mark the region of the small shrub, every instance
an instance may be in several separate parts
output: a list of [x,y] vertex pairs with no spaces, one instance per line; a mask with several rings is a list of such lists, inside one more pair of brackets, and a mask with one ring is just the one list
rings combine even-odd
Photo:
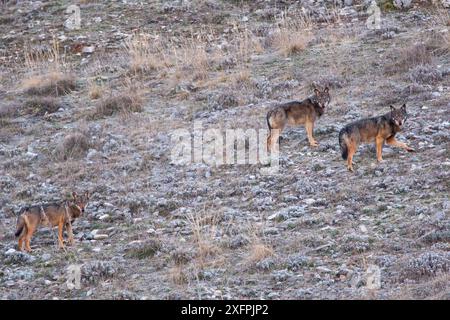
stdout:
[[164,68],[169,64],[165,57],[164,50],[159,41],[150,38],[150,36],[145,34],[134,35],[134,36],[125,42],[125,50],[128,52],[130,71],[137,73],[146,73]]
[[429,65],[420,65],[410,70],[408,76],[410,80],[417,83],[426,84],[433,84],[441,80],[442,80],[442,76],[441,72],[436,69],[435,66]]
[[180,285],[184,284],[188,282],[188,277],[186,273],[183,269],[182,266],[176,265],[178,266],[175,266],[171,269],[169,271],[169,279],[175,284]]
[[89,86],[89,92],[88,90],[89,97],[93,100],[99,99],[102,95],[103,93],[103,87],[99,85],[94,82],[91,82]]
[[252,245],[250,249],[250,255],[248,259],[248,263],[254,265],[255,265],[259,262],[273,255],[274,254],[273,249],[269,247],[262,243],[257,242]]
[[96,107],[95,114],[97,116],[111,116],[118,113],[126,114],[134,112],[143,112],[143,102],[139,95],[134,95],[131,93],[124,93],[118,95],[105,98],[100,101]]
[[38,116],[42,116],[46,114],[50,114],[56,112],[61,106],[59,102],[56,98],[52,97],[34,97],[27,100],[24,105],[23,108],[24,113],[33,115]]
[[62,160],[66,160],[70,158],[81,158],[85,156],[90,147],[90,143],[88,137],[81,133],[74,133],[66,136],[58,145],[55,151],[58,159]]
[[432,63],[432,52],[429,47],[422,43],[420,43],[399,50],[391,54],[393,58],[393,62],[389,64],[385,67],[385,72],[388,74],[394,74],[398,72],[403,72],[407,71],[411,68],[420,65],[426,65]]
[[421,277],[434,276],[440,272],[444,273],[450,271],[450,253],[444,253],[426,252],[418,257],[409,260],[404,267],[403,271],[403,275],[405,278],[416,279]]
[[76,81],[74,76],[68,74],[64,74],[59,72],[54,72],[44,75],[31,77],[24,80],[22,84],[23,88],[26,94],[33,95],[59,96],[67,94],[76,89]]
[[284,17],[280,22],[280,26],[276,28],[270,37],[269,43],[286,57],[295,54],[299,53],[306,49],[306,48],[313,37],[311,31],[312,25],[311,18],[299,12],[295,18],[289,17]]
[[140,259],[144,259],[152,257],[160,250],[162,246],[160,241],[154,240],[150,240],[136,247],[128,249],[126,255],[126,256],[132,258]]
[[1,105],[0,108],[0,120],[14,117],[18,115],[18,110],[17,106],[12,104],[7,104],[9,105]]

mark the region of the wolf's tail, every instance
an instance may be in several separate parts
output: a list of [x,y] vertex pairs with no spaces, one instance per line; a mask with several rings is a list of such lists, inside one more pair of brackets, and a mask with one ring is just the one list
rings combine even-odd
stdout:
[[[26,227],[28,223],[26,215],[23,212],[18,218],[15,235],[16,237],[20,236],[20,235],[25,227]],[[25,211],[26,213],[26,210]]]
[[348,147],[346,142],[347,132],[346,128],[344,128],[340,131],[339,136],[339,143],[341,150],[342,158],[345,160],[347,160],[348,154]]

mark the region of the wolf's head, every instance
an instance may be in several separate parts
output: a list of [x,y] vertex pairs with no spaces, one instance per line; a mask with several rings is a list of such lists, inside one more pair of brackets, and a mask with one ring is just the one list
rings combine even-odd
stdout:
[[406,105],[407,104],[403,104],[403,105],[401,108],[397,109],[393,106],[391,104],[390,109],[391,109],[390,114],[391,119],[396,126],[401,127],[405,122],[407,118]]
[[315,104],[319,105],[320,108],[324,109],[329,105],[331,98],[330,99],[329,89],[330,88],[326,87],[325,88],[322,92],[320,89],[316,88],[314,88],[314,94],[311,98],[312,102]]
[[75,192],[71,193],[73,198],[71,202],[79,211],[81,216],[81,214],[83,214],[90,198],[89,192],[87,190],[83,195],[79,195]]

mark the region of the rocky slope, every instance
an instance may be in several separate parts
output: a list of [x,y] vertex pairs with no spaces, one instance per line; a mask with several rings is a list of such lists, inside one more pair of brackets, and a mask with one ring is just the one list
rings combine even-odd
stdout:
[[[449,141],[450,80],[449,13],[443,6],[420,2],[400,11],[388,2],[381,3],[381,29],[366,28],[368,2],[337,4],[327,1],[204,1],[79,1],[81,29],[69,30],[64,24],[69,1],[7,1],[1,4],[0,65],[0,295],[1,299],[228,299],[233,298],[290,299],[449,299],[450,258]],[[266,128],[265,112],[276,103],[307,97],[313,85],[329,86],[333,101],[323,117],[316,123],[315,137],[320,147],[309,148],[303,128],[291,128],[282,133],[280,171],[264,175],[264,164],[211,166],[204,163],[181,165],[171,164],[172,134],[178,128],[192,129],[194,121],[201,121],[203,129]],[[72,190],[93,192],[85,216],[74,223],[76,246],[57,250],[54,230],[43,227],[34,234],[31,254],[16,252],[15,223],[20,207],[65,198]],[[355,157],[355,173],[348,172],[340,155],[337,137],[341,127],[352,120],[388,112],[390,103],[396,106],[406,103],[410,115],[399,138],[417,150],[412,154],[385,145],[383,152],[384,163],[377,164],[374,145],[361,146]],[[69,289],[66,283],[68,266],[81,265],[81,289]]]

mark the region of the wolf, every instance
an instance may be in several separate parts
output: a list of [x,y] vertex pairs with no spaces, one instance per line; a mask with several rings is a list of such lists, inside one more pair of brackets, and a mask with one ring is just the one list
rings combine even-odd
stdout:
[[314,122],[323,115],[331,100],[328,87],[325,87],[322,91],[316,87],[314,90],[314,94],[302,101],[294,101],[285,103],[277,106],[268,112],[266,117],[269,130],[269,134],[267,140],[267,150],[273,150],[274,143],[278,143],[279,136],[287,124],[292,125],[304,125],[305,127],[308,139],[310,145],[314,147],[319,145],[313,137]]
[[382,149],[384,142],[390,145],[402,148],[410,152],[414,152],[415,150],[404,143],[400,142],[395,139],[395,135],[401,130],[408,116],[406,110],[406,103],[402,107],[397,109],[391,105],[389,112],[383,115],[375,117],[363,119],[357,121],[349,124],[342,128],[339,134],[339,143],[343,159],[347,161],[347,167],[349,171],[353,171],[353,164],[352,159],[360,143],[366,143],[375,142],[378,163],[382,161]]
[[32,206],[22,209],[20,214],[17,220],[15,236],[18,237],[18,250],[22,251],[23,244],[25,244],[25,250],[31,253],[30,241],[33,234],[39,225],[49,226],[51,227],[58,226],[58,240],[60,248],[64,248],[63,237],[63,229],[66,227],[70,245],[73,245],[74,241],[72,227],[73,221],[84,213],[90,197],[89,192],[85,192],[84,195],[79,196],[76,192],[72,192],[72,199],[60,202]]

